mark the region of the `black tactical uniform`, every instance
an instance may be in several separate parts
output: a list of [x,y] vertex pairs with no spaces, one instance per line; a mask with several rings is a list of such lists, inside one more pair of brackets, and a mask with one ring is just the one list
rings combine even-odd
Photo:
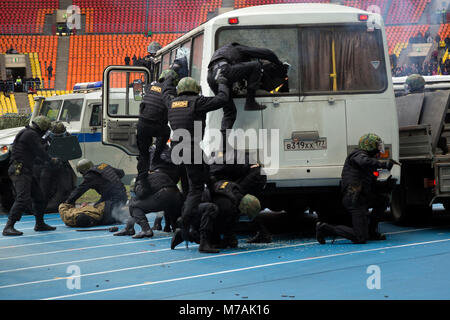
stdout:
[[[208,180],[207,167],[203,160],[203,152],[199,145],[203,138],[207,113],[221,108],[228,102],[229,91],[228,87],[222,83],[219,84],[219,91],[217,95],[213,97],[205,97],[192,92],[184,93],[176,97],[170,95],[173,90],[172,79],[168,78],[164,83],[163,90],[163,96],[168,106],[168,116],[171,127],[174,131],[181,129],[189,131],[191,139],[190,143],[184,142],[179,137],[173,136],[171,144],[174,149],[180,142],[185,150],[190,148],[189,161],[184,163],[189,182],[189,192],[186,198],[182,213],[184,238],[187,237],[187,229],[193,208],[195,208],[201,203],[201,197],[205,184]],[[201,132],[194,132],[195,123],[201,124]],[[178,85],[180,87],[183,81],[189,78],[183,78]]]
[[[213,248],[210,244],[214,230],[214,225],[219,213],[219,208],[214,203],[208,202],[201,202],[192,212],[192,216],[187,241],[194,242],[200,244],[199,249],[200,252],[209,253],[218,253],[220,250]],[[175,247],[183,241],[181,229],[177,229],[171,241],[171,249],[175,249]]]
[[171,225],[174,230],[176,221],[181,214],[181,208],[183,204],[183,197],[176,184],[167,174],[160,172],[150,171],[146,179],[146,184],[142,183],[142,181],[137,181],[135,187],[136,197],[131,199],[129,208],[131,217],[141,226],[142,232],[135,235],[133,238],[152,237],[153,233],[149,225],[145,214],[149,212],[155,212],[164,211],[166,215],[166,224]]
[[[219,69],[224,77],[228,79],[228,84],[231,88],[234,83],[246,79],[247,83],[246,110],[258,110],[262,108],[255,102],[255,93],[258,88],[261,77],[262,64],[259,61],[251,59],[264,59],[274,63],[282,67],[283,65],[274,52],[265,48],[260,48],[250,47],[236,43],[231,43],[222,47],[215,51],[208,66],[208,71],[207,80],[210,87],[216,95],[218,92],[218,85],[215,79]],[[232,129],[236,116],[236,107],[234,103],[232,95],[230,94],[228,103],[224,110],[224,116],[222,121],[221,130]]]
[[8,221],[2,235],[22,235],[23,233],[14,229],[14,224],[21,219],[23,212],[35,214],[36,222],[35,231],[42,231],[53,230],[56,228],[48,226],[44,222],[44,211],[46,204],[37,180],[33,175],[33,164],[36,159],[40,158],[48,162],[52,161],[46,151],[44,142],[42,138],[44,132],[37,127],[31,127],[27,126],[19,132],[15,138],[11,153],[11,161],[8,172],[16,193],[14,204],[10,209]]
[[[219,159],[215,159],[216,163],[210,165],[211,180],[213,184],[212,198],[214,203],[219,207],[220,211],[215,230],[215,236],[222,234],[223,238],[219,245],[221,247],[234,247],[238,245],[234,234],[234,230],[239,218],[240,213],[238,207],[241,200],[244,195],[249,194],[259,197],[266,183],[267,177],[261,174],[261,170],[260,166],[251,164],[248,155],[235,151],[234,154],[234,163],[230,163],[230,160],[222,159],[223,164],[218,164]],[[254,220],[258,225],[260,229],[266,230],[256,217]],[[245,157],[243,163],[237,158],[240,156]],[[228,159],[232,154],[225,154]],[[217,244],[218,240],[216,237],[215,241]]]
[[[72,182],[70,179],[64,179],[64,183],[69,185],[59,189],[58,191],[58,183],[54,182],[65,175],[67,177],[67,172],[72,170],[68,161],[56,161],[53,163],[38,158],[34,164],[34,169],[33,167],[34,174],[37,178],[45,201],[45,209],[48,205],[52,194],[56,192],[61,192],[60,198],[64,199],[68,197],[70,193]],[[56,137],[71,136],[67,131],[61,134],[55,134],[49,130],[43,137],[47,151],[53,139]],[[56,203],[56,209],[60,203]]]
[[[392,167],[392,162],[381,162],[376,159],[375,156],[364,150],[357,149],[348,155],[343,167],[342,176],[343,205],[351,215],[352,219],[352,227],[341,225],[335,226],[325,223],[318,223],[317,228],[319,242],[324,243],[324,237],[328,235],[336,237],[341,236],[352,241],[354,243],[365,243],[368,239],[378,240],[386,238],[377,231],[381,216],[389,203],[389,197],[374,192],[373,188],[376,178],[373,173],[375,170],[382,168],[390,170]],[[369,214],[369,208],[373,207],[372,213]]]
[[[156,149],[153,155],[155,162],[159,160],[160,155],[170,136],[170,129],[168,126],[167,108],[162,99],[162,84],[154,81],[148,88],[140,106],[139,118],[137,126],[137,143],[139,151],[138,163],[137,165],[138,175],[137,180],[145,177],[149,168],[150,158],[149,149],[153,142],[153,137],[156,137]],[[175,89],[173,89],[172,94],[175,94]]]
[[99,224],[111,224],[116,222],[116,219],[112,215],[112,211],[116,208],[120,207],[125,204],[128,199],[124,185],[120,179],[124,176],[124,172],[122,169],[118,169],[104,163],[103,163],[93,167],[83,174],[83,182],[70,194],[65,203],[74,204],[77,199],[90,189],[94,189],[102,197],[96,202],[98,203],[105,201],[105,206],[104,213],[102,220]]
[[[161,161],[151,161],[150,168],[151,171],[162,172],[168,175],[172,180],[176,184],[181,183],[183,198],[184,200],[188,193],[189,188],[186,170],[183,164],[176,165],[172,162],[171,157],[171,149],[166,145],[163,150],[161,154]],[[155,218],[154,226],[151,228],[154,230],[162,230],[161,222],[162,220],[162,215]],[[164,230],[166,232],[170,232],[170,226],[168,222],[170,220],[166,216],[166,222]],[[152,154],[156,151],[154,145],[150,149],[150,158],[153,158]]]

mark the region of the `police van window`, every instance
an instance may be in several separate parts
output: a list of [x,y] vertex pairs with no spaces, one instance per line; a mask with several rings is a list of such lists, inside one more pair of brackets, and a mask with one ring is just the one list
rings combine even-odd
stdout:
[[92,111],[90,119],[89,126],[100,126],[101,124],[102,119],[101,106],[99,105],[92,105]]
[[[293,27],[283,28],[267,27],[249,28],[241,28],[223,29],[219,32],[217,45],[216,49],[232,42],[236,42],[243,45],[261,48],[267,48],[273,51],[281,61],[289,63],[291,66],[288,73],[289,81],[286,90],[279,90],[278,94],[299,94],[298,71],[298,67],[299,57],[298,34],[299,30]],[[260,90],[257,93],[258,96],[265,95],[270,95],[274,94]],[[241,86],[239,93],[244,95],[245,91]]]
[[203,38],[204,40],[203,34],[201,34],[193,39],[192,60],[191,73],[191,77],[195,79],[196,81],[200,82],[200,77],[202,66],[203,43]]
[[46,116],[52,121],[56,120],[59,112],[62,101],[63,100],[55,100],[51,101],[45,100],[47,101],[44,101],[40,110],[39,114],[42,115]]
[[301,75],[302,91],[307,93],[354,92],[378,92],[384,90],[387,85],[386,72],[382,39],[380,30],[368,31],[367,27],[342,26],[338,27],[302,28],[300,36],[301,68]]
[[68,122],[75,121],[80,121],[81,111],[83,103],[83,99],[74,99],[72,100],[65,100],[63,106],[59,120],[62,121]]

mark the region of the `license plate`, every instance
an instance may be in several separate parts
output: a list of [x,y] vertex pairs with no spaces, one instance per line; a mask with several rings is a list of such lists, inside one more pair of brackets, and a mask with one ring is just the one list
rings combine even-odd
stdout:
[[312,150],[322,150],[327,149],[327,139],[325,138],[319,138],[318,140],[312,141],[294,141],[290,139],[286,140],[284,140],[284,150],[287,151],[291,151]]

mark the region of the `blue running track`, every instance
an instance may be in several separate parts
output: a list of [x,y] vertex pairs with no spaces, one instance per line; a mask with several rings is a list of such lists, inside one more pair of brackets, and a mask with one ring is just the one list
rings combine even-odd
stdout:
[[[182,244],[170,251],[171,234],[159,231],[150,239],[133,239],[129,237],[115,237],[109,231],[89,232],[79,232],[65,226],[57,214],[48,214],[45,221],[58,228],[51,232],[34,232],[34,216],[24,216],[15,228],[25,233],[20,237],[0,237],[0,299],[44,299],[48,300],[65,299],[94,300],[98,299],[233,300],[363,299],[450,299],[450,228],[444,225],[415,228],[397,226],[387,221],[380,225],[380,231],[387,233],[388,240],[355,245],[344,239],[337,239],[334,244],[319,245],[314,238],[296,238],[285,236],[276,236],[271,244],[247,244],[244,237],[239,237],[239,248],[222,250],[220,254],[203,254],[198,252],[198,246],[191,244],[188,249]],[[372,272],[367,272],[377,267],[380,288],[368,289],[368,282],[374,284]],[[6,216],[1,216],[0,221],[1,230],[6,222]],[[154,215],[148,215],[150,221]]]

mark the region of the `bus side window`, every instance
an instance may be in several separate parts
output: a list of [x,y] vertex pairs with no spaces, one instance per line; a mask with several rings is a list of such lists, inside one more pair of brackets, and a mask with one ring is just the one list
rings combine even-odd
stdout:
[[92,111],[90,119],[89,126],[101,126],[102,118],[101,105],[93,105],[92,107]]
[[202,67],[203,41],[204,37],[203,34],[201,34],[193,39],[192,52],[192,58],[191,77],[193,78],[198,82],[200,82],[201,71]]

